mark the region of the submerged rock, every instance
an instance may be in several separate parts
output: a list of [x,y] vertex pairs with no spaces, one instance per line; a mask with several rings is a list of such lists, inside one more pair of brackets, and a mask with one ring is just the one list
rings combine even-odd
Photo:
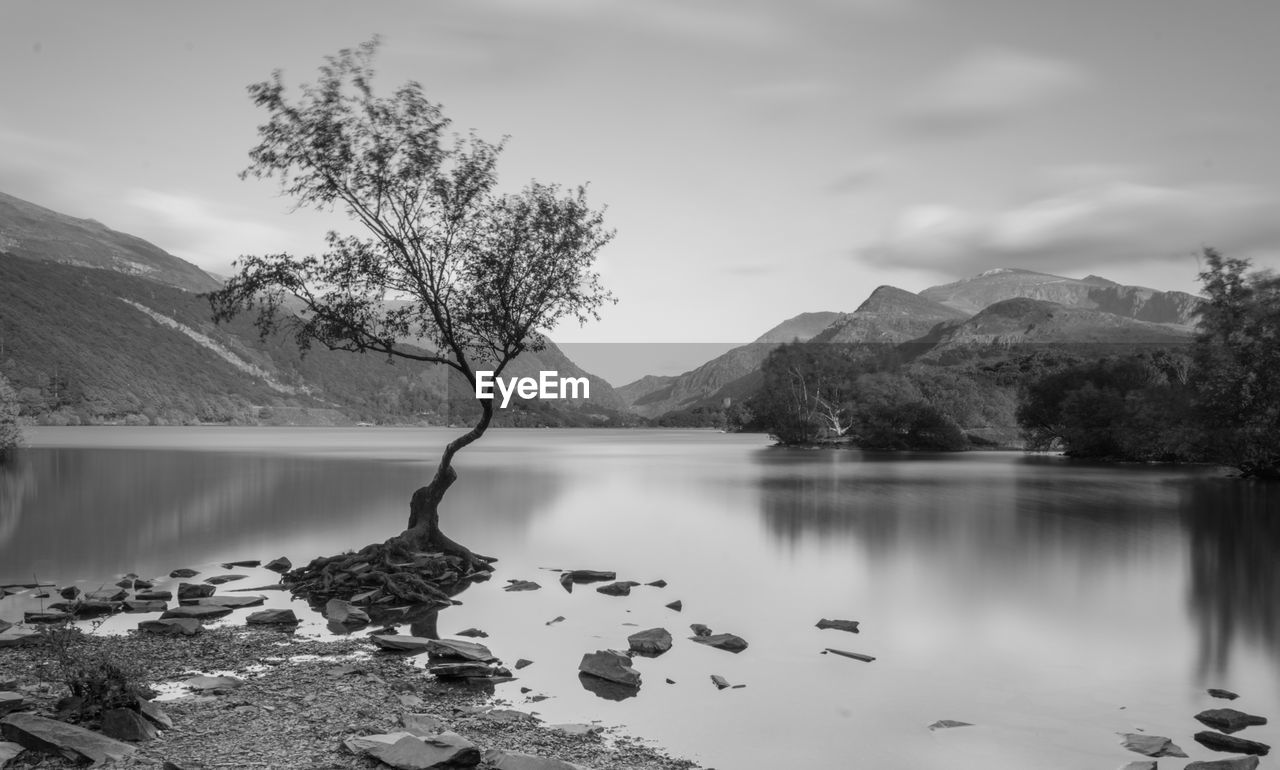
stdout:
[[55,720],[24,713],[13,713],[0,720],[0,732],[5,738],[26,748],[49,753],[57,753],[74,761],[85,761],[98,764],[123,760],[136,752],[136,747],[86,729]]
[[690,639],[704,645],[731,652],[736,654],[748,648],[748,643],[740,637],[733,634],[724,633],[705,636],[698,636],[690,637]]
[[1209,709],[1195,715],[1196,719],[1207,726],[1228,734],[1236,733],[1250,726],[1265,726],[1268,722],[1266,717],[1248,714],[1234,709]]
[[670,650],[672,645],[672,637],[666,629],[659,627],[637,632],[628,636],[629,649],[642,655],[651,656],[657,656]]
[[1134,733],[1121,734],[1121,742],[1123,747],[1131,751],[1153,757],[1187,757],[1187,754],[1167,737]]
[[815,626],[820,629],[833,629],[855,633],[859,633],[859,622],[850,620],[830,620],[823,617]]
[[945,719],[944,720],[940,720],[928,725],[928,729],[932,731],[940,729],[947,729],[968,726],[972,726],[972,723],[955,720]]
[[1264,756],[1270,752],[1270,745],[1237,737],[1209,731],[1199,731],[1193,737],[1196,741],[1207,748],[1217,751]]
[[630,666],[631,660],[625,654],[612,650],[604,650],[584,654],[579,666],[579,672],[585,674],[629,687],[639,688],[641,684],[641,674]]

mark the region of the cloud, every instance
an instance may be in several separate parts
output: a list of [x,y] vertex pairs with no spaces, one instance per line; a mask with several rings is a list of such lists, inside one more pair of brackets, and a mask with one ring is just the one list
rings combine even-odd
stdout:
[[1208,245],[1243,256],[1280,250],[1280,225],[1272,214],[1280,204],[1277,191],[1241,184],[1204,184],[1179,188],[1129,182],[1113,181],[1023,201],[1002,210],[982,212],[949,205],[932,204],[912,206],[900,212],[881,240],[859,250],[860,258],[883,264],[938,270],[957,275],[968,275],[994,267],[1015,267],[1052,272],[1081,272],[1087,268],[1136,261],[1176,261]]
[[843,173],[829,181],[824,188],[825,193],[836,195],[845,195],[865,191],[885,179],[889,169],[893,162],[887,155],[876,155],[861,159],[847,166]]
[[1006,49],[988,49],[971,53],[948,69],[938,74],[905,100],[900,116],[903,126],[916,133],[937,136],[951,136],[976,132],[1007,121],[1064,93],[1080,88],[1091,80],[1087,72],[1076,64],[1035,54]]
[[131,222],[129,214],[122,211],[117,215],[126,220],[110,226],[143,237],[169,252],[216,272],[229,272],[229,263],[245,253],[261,253],[284,247],[285,234],[278,228],[252,221],[249,217],[223,211],[201,198],[145,188],[132,188],[122,197],[123,203],[139,216]]

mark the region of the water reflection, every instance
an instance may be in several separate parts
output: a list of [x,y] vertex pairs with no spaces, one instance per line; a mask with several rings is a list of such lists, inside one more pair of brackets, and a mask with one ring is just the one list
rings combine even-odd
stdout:
[[1273,484],[1235,479],[1222,479],[1189,485],[1181,507],[1187,530],[1190,561],[1188,601],[1198,631],[1199,649],[1196,670],[1200,678],[1221,676],[1228,670],[1231,652],[1236,642],[1250,643],[1280,658],[1280,516],[1280,490]]
[[34,493],[34,475],[26,451],[13,452],[5,461],[0,462],[0,554],[9,545],[16,535],[26,503]]

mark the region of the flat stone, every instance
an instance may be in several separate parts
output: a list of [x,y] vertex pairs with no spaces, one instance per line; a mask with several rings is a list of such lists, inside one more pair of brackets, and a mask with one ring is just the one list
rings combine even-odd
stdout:
[[485,679],[494,677],[496,672],[493,667],[488,664],[479,662],[447,662],[443,663],[428,663],[427,672],[441,679]]
[[214,606],[227,607],[233,609],[263,605],[267,597],[259,595],[232,597],[231,596],[205,597],[184,601],[184,606]]
[[158,600],[140,600],[134,599],[123,601],[123,608],[125,612],[134,614],[141,613],[162,612],[169,608],[166,601]]
[[168,635],[178,635],[193,636],[204,631],[198,619],[182,617],[184,618],[166,618],[142,621],[138,626],[139,631],[150,633]]
[[480,643],[461,640],[442,639],[440,640],[426,640],[428,644],[427,649],[433,658],[446,658],[461,659],[480,662],[494,662],[498,660],[486,646]]
[[536,582],[524,580],[511,580],[508,585],[503,588],[504,591],[513,592],[538,590],[542,587]]
[[1121,743],[1123,747],[1131,751],[1153,757],[1187,757],[1186,753],[1179,747],[1166,737],[1134,733],[1121,734]]
[[1238,757],[1209,761],[1198,761],[1187,764],[1184,770],[1256,770],[1260,764],[1256,755],[1246,757]]
[[641,684],[641,677],[639,672],[632,668],[630,658],[619,652],[612,650],[603,650],[592,653],[584,654],[579,666],[579,672],[591,676],[633,688],[639,688]]
[[533,661],[526,659],[521,658],[515,662],[514,667],[516,670],[520,670],[528,666],[533,664]]
[[644,584],[651,587],[660,588],[665,588],[668,584],[665,580],[661,579]]
[[699,636],[689,637],[694,641],[718,649],[725,650],[736,654],[748,648],[748,643],[743,639],[735,635],[734,634],[716,634],[708,636]]
[[629,596],[632,588],[641,584],[633,581],[620,581],[596,588],[597,592],[608,595],[615,596]]
[[270,591],[284,591],[288,590],[288,586],[278,583],[272,584],[249,587],[226,589],[227,591],[241,593],[247,592]]
[[222,569],[247,568],[257,567],[261,564],[261,560],[242,560],[240,561],[233,561],[221,564]]
[[425,770],[474,767],[481,762],[481,753],[475,744],[455,733],[445,732],[429,737],[407,736],[390,745],[382,745],[371,748],[366,754],[398,770]]
[[66,612],[52,611],[50,612],[24,612],[24,622],[28,624],[53,624],[67,622],[74,618],[73,614]]
[[637,632],[628,636],[629,649],[640,654],[650,656],[657,656],[670,650],[672,645],[672,637],[666,629],[658,627]]
[[1120,770],[1158,770],[1157,762],[1153,760],[1145,760],[1141,761],[1134,761],[1126,763]]
[[1265,756],[1270,752],[1270,745],[1237,737],[1209,731],[1201,731],[1194,734],[1193,738],[1199,743],[1207,748],[1217,751],[1243,754]]
[[230,607],[211,605],[188,605],[172,608],[165,611],[161,616],[160,620],[175,619],[184,619],[210,620],[230,615],[234,611]]
[[861,653],[854,652],[833,648],[826,648],[824,653],[829,653],[863,662],[872,662],[876,660],[875,657]]
[[591,770],[584,766],[556,759],[551,759],[519,752],[515,752],[492,749],[484,753],[484,762],[495,770]]
[[710,678],[713,684],[720,690],[726,689],[731,686],[727,679],[720,675],[712,674]]
[[1221,699],[1234,700],[1238,698],[1238,694],[1228,690],[1216,688],[1210,688],[1206,691],[1210,696]]
[[682,611],[683,604],[681,600],[677,600],[667,604],[663,606],[667,608],[678,612]]
[[1199,713],[1194,717],[1199,721],[1207,726],[1228,734],[1233,734],[1251,726],[1265,726],[1268,722],[1266,717],[1248,714],[1234,709],[1211,709]]
[[223,575],[212,576],[205,579],[204,583],[215,585],[221,585],[230,582],[247,578],[247,575],[237,574],[227,574]]
[[115,708],[103,712],[101,726],[103,734],[115,739],[136,742],[155,740],[159,735],[156,726],[136,711],[126,708]]
[[28,749],[49,753],[57,753],[74,761],[86,761],[96,764],[119,761],[136,754],[136,747],[83,728],[46,718],[24,713],[13,713],[0,720],[0,732],[7,739]]
[[10,691],[0,691],[0,716],[26,708],[26,704],[24,696],[19,693]]
[[558,616],[551,620],[546,622],[544,625],[551,626],[564,621],[566,618],[563,616]]
[[243,686],[244,681],[238,678],[229,676],[207,676],[201,675],[184,680],[182,684],[194,690],[200,691],[234,689]]
[[286,557],[279,557],[268,562],[263,566],[265,569],[279,573],[283,573],[289,571],[292,567],[292,562]]
[[93,591],[86,593],[84,597],[87,601],[106,602],[119,602],[124,600],[129,595],[126,591],[116,588],[110,589],[102,589]]
[[137,579],[133,581],[132,587],[135,591],[149,590],[154,587],[154,584],[151,580]]
[[187,568],[173,570],[169,575],[170,578],[190,578],[196,576],[201,573],[195,570]]
[[300,621],[292,609],[268,609],[253,613],[246,617],[246,624],[251,625],[297,625]]
[[173,595],[171,591],[165,590],[151,590],[147,591],[142,591],[135,593],[133,600],[140,601],[169,601],[173,599]]
[[213,596],[216,590],[215,586],[208,584],[200,584],[180,583],[178,589],[177,596],[180,601]]
[[80,588],[75,586],[69,586],[61,589],[58,593],[62,598],[70,600],[77,598],[82,592]]
[[690,628],[696,636],[700,636],[704,637],[712,635],[712,630],[706,625],[699,623],[692,623]]
[[21,754],[25,750],[20,744],[5,741],[0,743],[0,768],[7,767],[9,762]]
[[833,620],[822,618],[815,626],[820,629],[833,629],[855,633],[859,633],[859,622],[848,620]]
[[972,723],[947,719],[940,720],[928,725],[928,729],[932,731],[940,729],[948,729],[968,726],[972,726]]
[[339,599],[331,599],[326,603],[324,616],[327,620],[348,628],[358,628],[369,624],[370,618],[366,612],[347,601]]
[[414,737],[414,734],[407,731],[389,733],[354,736],[344,739],[343,744],[351,753],[361,755],[378,746],[391,746],[403,738],[408,737]]
[[158,727],[162,729],[173,729],[174,725],[173,721],[163,709],[153,701],[138,698],[136,703],[139,712]]
[[433,640],[427,638],[408,635],[386,634],[372,634],[369,638],[377,646],[383,649],[396,651],[423,652],[428,650]]
[[585,583],[600,582],[616,580],[616,573],[612,571],[580,570],[571,570],[564,573],[562,577],[567,576],[573,583]]
[[531,714],[512,709],[504,709],[498,708],[484,711],[478,715],[489,721],[504,723],[535,723],[539,721],[537,717]]
[[488,638],[489,634],[482,630],[474,628],[470,628],[457,632],[457,636],[472,638]]

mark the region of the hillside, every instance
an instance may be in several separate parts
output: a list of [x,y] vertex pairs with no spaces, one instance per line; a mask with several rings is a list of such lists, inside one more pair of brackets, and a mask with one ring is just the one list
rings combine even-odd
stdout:
[[137,237],[115,231],[96,221],[71,217],[0,192],[0,252],[26,259],[105,269],[147,278],[157,282],[195,292],[208,291],[218,287],[219,282],[192,264],[180,259]]
[[780,323],[756,339],[755,343],[784,343],[798,340],[803,341],[808,340],[820,333],[845,314],[837,312],[821,311],[803,313]]
[[971,315],[1003,300],[1025,298],[1048,301],[1068,307],[1095,310],[1141,321],[1186,326],[1193,325],[1200,300],[1191,294],[1123,285],[1092,275],[1080,280],[1019,269],[998,268],[964,280],[928,288],[920,292],[919,296]]
[[884,343],[897,344],[925,336],[936,324],[965,318],[968,314],[912,293],[890,286],[880,286],[852,313],[842,316],[810,341],[817,343]]

